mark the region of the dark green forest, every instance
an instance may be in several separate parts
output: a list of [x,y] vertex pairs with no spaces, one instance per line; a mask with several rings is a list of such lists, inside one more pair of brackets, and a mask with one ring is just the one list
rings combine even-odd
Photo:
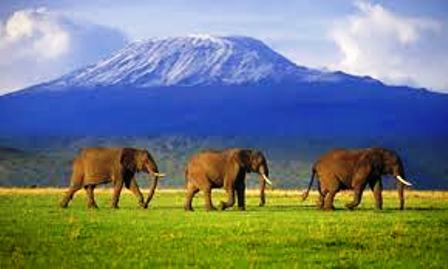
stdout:
[[[309,180],[311,165],[318,156],[335,147],[354,147],[383,146],[395,149],[403,159],[406,168],[407,176],[414,184],[416,189],[448,189],[448,166],[446,166],[444,153],[448,151],[441,148],[446,144],[433,141],[434,147],[428,148],[428,141],[420,145],[418,142],[402,140],[402,144],[397,143],[393,144],[387,141],[359,141],[351,140],[334,142],[329,139],[296,139],[289,137],[271,139],[256,137],[192,137],[167,136],[163,137],[130,137],[100,138],[96,137],[70,138],[36,138],[32,139],[4,138],[0,140],[0,186],[25,186],[29,187],[52,186],[67,186],[71,169],[71,161],[82,147],[98,146],[136,147],[148,149],[159,165],[159,169],[169,175],[159,183],[164,187],[183,187],[184,181],[184,167],[190,155],[199,150],[212,148],[221,149],[228,147],[241,147],[256,148],[262,150],[268,158],[270,170],[270,176],[273,180],[276,188],[303,188]],[[247,181],[248,187],[256,187],[258,181],[255,175],[249,175]],[[139,174],[138,179],[141,186],[145,186],[149,183],[145,174]],[[383,179],[386,187],[393,187],[393,179]]]

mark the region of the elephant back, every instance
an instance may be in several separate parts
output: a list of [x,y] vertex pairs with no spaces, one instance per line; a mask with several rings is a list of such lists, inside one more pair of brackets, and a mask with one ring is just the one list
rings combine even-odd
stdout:
[[117,148],[87,148],[83,149],[80,155],[80,159],[82,160],[85,174],[84,175],[84,185],[92,184],[96,184],[107,181],[112,180],[114,172],[120,164],[121,149]]

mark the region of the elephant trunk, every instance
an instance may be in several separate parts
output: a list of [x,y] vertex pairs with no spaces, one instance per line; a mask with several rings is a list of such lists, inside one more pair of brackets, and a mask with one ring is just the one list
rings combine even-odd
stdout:
[[394,176],[396,177],[397,181],[397,187],[399,198],[399,203],[400,201],[399,208],[401,210],[405,209],[404,208],[404,187],[407,186],[412,186],[412,184],[408,181],[404,179],[404,172],[403,165],[400,163],[394,170]]
[[148,195],[148,196],[145,202],[144,207],[147,208],[155,192],[156,187],[158,182],[158,176],[154,176],[154,178],[150,187],[150,189]]
[[399,204],[399,209],[402,210],[404,209],[404,184],[400,183],[402,182],[397,182],[397,187],[399,198],[400,206]]
[[150,174],[153,174],[154,178],[150,186],[150,190],[149,191],[148,196],[145,202],[144,207],[147,208],[155,192],[155,190],[157,186],[159,177],[161,177],[166,176],[163,174],[158,172],[157,166],[153,163],[151,165],[147,165],[149,179],[151,178]]
[[266,201],[265,194],[266,183],[267,183],[272,186],[272,182],[269,179],[269,171],[267,167],[267,165],[261,165],[259,169],[260,178],[259,183],[260,181],[260,199],[259,206],[264,206]]

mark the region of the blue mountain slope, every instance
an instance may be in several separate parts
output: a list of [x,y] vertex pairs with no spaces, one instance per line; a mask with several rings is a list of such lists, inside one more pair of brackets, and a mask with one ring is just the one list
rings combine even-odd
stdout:
[[[301,123],[315,119],[314,127],[321,133],[331,132],[335,134],[342,131],[340,120],[345,119],[345,125],[355,126],[361,124],[361,118],[353,117],[352,111],[370,118],[378,111],[371,111],[373,105],[392,107],[394,98],[431,98],[436,95],[420,90],[390,88],[369,77],[358,77],[339,72],[328,72],[298,66],[257,40],[246,37],[189,36],[176,38],[152,39],[133,43],[100,62],[68,74],[58,79],[17,92],[0,98],[0,118],[5,124],[0,128],[1,134],[45,135],[76,134],[80,135],[103,134],[119,135],[132,134],[158,134],[162,133],[240,135],[262,132],[267,135],[295,135],[316,132]],[[385,121],[391,123],[392,115],[382,115],[374,119],[367,129],[377,130]],[[254,119],[245,119],[250,115],[254,115]]]
[[413,137],[426,136],[430,137],[447,136],[448,130],[445,120],[448,113],[448,98],[444,95],[404,88],[393,88],[382,86],[366,87],[361,85],[325,84],[306,83],[293,85],[278,85],[270,87],[252,87],[246,86],[234,87],[197,87],[193,88],[169,87],[147,89],[113,88],[104,88],[93,91],[77,90],[58,92],[30,92],[0,98],[0,120],[4,123],[0,128],[1,134],[42,135],[152,135],[166,134],[199,135],[217,135],[308,136],[361,136],[370,137],[379,135]]

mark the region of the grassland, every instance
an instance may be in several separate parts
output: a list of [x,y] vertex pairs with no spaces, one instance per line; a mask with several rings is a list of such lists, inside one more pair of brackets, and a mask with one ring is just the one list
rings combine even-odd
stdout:
[[[183,191],[158,190],[148,210],[138,209],[134,197],[124,190],[118,211],[108,208],[111,196],[109,189],[97,190],[98,210],[88,210],[85,205],[85,194],[80,192],[67,210],[56,207],[63,191],[59,189],[0,189],[0,268],[152,268],[157,267],[250,268],[255,267],[272,268],[448,268],[448,192],[407,192],[406,211],[396,211],[398,202],[396,192],[384,192],[385,210],[379,211],[374,209],[372,195],[366,191],[361,207],[354,211],[346,211],[343,206],[350,198],[350,193],[342,193],[337,196],[336,206],[340,209],[333,212],[317,211],[314,206],[315,192],[302,204],[298,198],[299,193],[294,191],[269,191],[267,205],[261,208],[257,206],[258,202],[256,191],[248,192],[247,211],[204,212],[201,194],[194,200],[195,212],[182,211]],[[225,196],[222,192],[216,191],[214,197],[215,204]]]

